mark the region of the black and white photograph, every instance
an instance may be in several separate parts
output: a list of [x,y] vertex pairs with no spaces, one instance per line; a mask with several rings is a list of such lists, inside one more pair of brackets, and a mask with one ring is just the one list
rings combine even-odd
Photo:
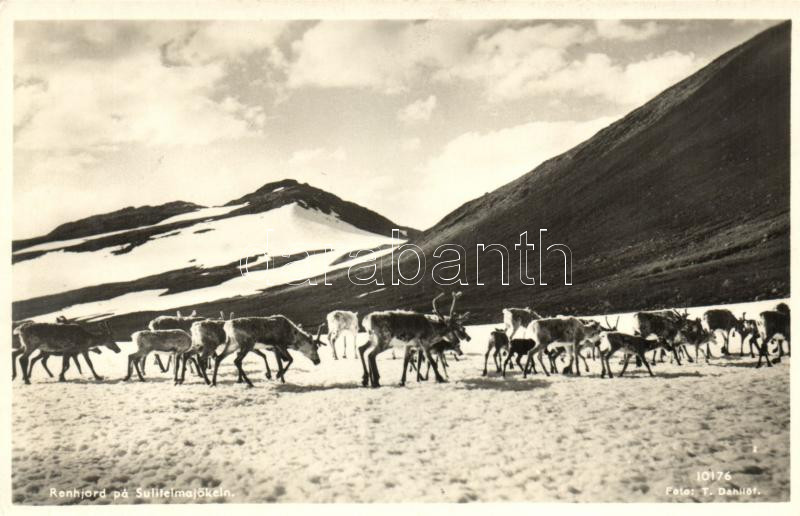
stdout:
[[158,14],[98,6],[86,17],[65,8],[82,2],[12,2],[3,16],[6,145],[3,165],[6,321],[11,327],[4,402],[7,482],[1,489],[4,513],[33,506],[247,504],[349,504],[511,503],[508,510],[531,515],[539,503],[626,503],[776,503],[772,512],[790,511],[791,151],[793,10],[696,11],[688,1],[660,16],[654,1],[629,15],[590,1],[585,12],[522,1],[494,10],[449,2],[339,5],[277,3],[232,13],[158,1]]

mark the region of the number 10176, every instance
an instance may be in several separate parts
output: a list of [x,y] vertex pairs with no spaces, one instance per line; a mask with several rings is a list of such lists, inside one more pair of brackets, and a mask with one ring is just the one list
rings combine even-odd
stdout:
[[728,471],[709,471],[700,471],[696,472],[697,481],[704,482],[710,482],[724,480],[728,480],[728,481],[732,479],[731,473]]

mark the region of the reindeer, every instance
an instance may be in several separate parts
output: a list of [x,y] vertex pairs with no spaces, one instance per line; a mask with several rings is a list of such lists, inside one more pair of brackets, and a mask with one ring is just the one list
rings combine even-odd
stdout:
[[509,345],[509,340],[508,336],[503,328],[495,328],[491,333],[489,338],[487,350],[485,356],[485,362],[482,376],[486,376],[488,373],[488,359],[490,352],[494,349],[493,359],[498,373],[501,373],[501,353],[503,349],[508,349]]
[[[197,316],[195,310],[188,316],[182,316],[179,309],[174,316],[166,316],[168,315],[159,316],[150,321],[148,325],[149,330],[154,331],[159,330],[178,329],[188,333],[190,332],[191,325],[195,322],[206,320],[206,318]],[[172,354],[165,366],[157,353],[155,356],[156,365],[164,372],[168,371],[172,360]],[[143,363],[141,367],[142,374],[145,374],[145,364]],[[221,318],[224,319],[221,311],[220,313]]]
[[[577,318],[583,324],[586,331],[586,337],[579,343],[577,357],[584,362],[585,372],[589,372],[588,362],[581,352],[585,348],[590,348],[594,359],[602,332],[616,331],[619,320],[619,315],[612,326],[605,316],[606,327],[593,319],[583,318]],[[562,343],[557,342],[553,344],[546,350],[551,366],[551,373],[557,372],[556,359],[570,346],[566,346]],[[564,370],[572,370],[572,358],[574,357],[570,356],[570,363]],[[535,363],[533,363],[533,370],[535,373]]]
[[[131,335],[131,341],[136,345],[137,350],[129,355],[128,360],[127,374],[123,380],[128,381],[132,374],[134,367],[141,382],[145,381],[140,368],[140,362],[144,361],[149,353],[154,351],[172,353],[174,365],[174,381],[176,385],[183,381],[177,376],[181,358],[184,358],[184,374],[186,360],[195,360],[192,354],[192,338],[186,331],[177,329],[168,329],[166,330],[143,330],[135,332]],[[197,369],[208,384],[208,380],[203,369],[195,363]]]
[[[63,360],[72,360],[78,370],[79,374],[83,374],[79,359],[77,354],[72,354],[64,355],[61,353],[48,353],[40,350],[39,354],[30,359],[28,375],[32,379],[32,372],[35,365],[40,360],[41,364],[50,378],[54,377],[47,364],[48,358],[53,355],[58,356],[62,356],[62,368],[63,366]],[[62,315],[56,318],[56,322],[62,324],[77,323],[77,320],[73,319],[68,319]],[[89,351],[93,353],[99,354],[102,352],[97,348],[91,348]]]
[[[704,330],[706,331],[716,339],[717,332],[721,331],[723,335],[724,341],[722,345],[722,354],[729,355],[729,340],[731,331],[735,331],[740,335],[743,344],[745,333],[745,329],[746,313],[743,313],[741,318],[737,318],[730,310],[724,309],[709,309],[703,315],[702,322]],[[740,356],[744,353],[740,348]]]
[[[772,367],[769,357],[768,343],[777,335],[782,335],[789,346],[790,334],[790,317],[786,312],[774,310],[761,312],[757,323],[758,327],[761,344],[759,345],[757,339],[755,341],[759,354],[759,359],[756,368],[761,367],[762,358],[766,358],[766,363],[768,367]],[[779,362],[783,354],[783,345],[779,347],[780,353],[779,357],[772,362]],[[788,354],[790,354],[790,348]]]
[[335,343],[340,337],[344,338],[343,351],[343,358],[346,359],[347,339],[346,341],[347,334],[351,334],[353,341],[352,345],[353,353],[352,351],[353,359],[357,358],[356,348],[357,336],[359,328],[358,317],[357,312],[340,310],[336,310],[327,314],[328,342],[333,353],[334,360],[338,360]]
[[[502,372],[502,376],[505,378],[506,368],[516,354],[516,361],[520,369],[523,370],[521,362],[522,357],[527,355],[536,345],[536,340],[524,338],[522,339],[512,339],[508,345],[508,355],[506,359],[503,363]],[[535,372],[535,363],[532,363],[534,374]]]
[[[470,340],[463,325],[469,313],[458,315],[454,313],[457,299],[462,295],[458,292],[453,294],[449,315],[444,317],[438,309],[437,302],[445,293],[438,294],[433,300],[434,316],[404,310],[380,311],[373,312],[364,317],[363,324],[369,335],[368,341],[359,348],[363,369],[362,386],[379,387],[379,373],[376,361],[377,355],[396,346],[405,348],[404,362],[408,355],[408,348],[422,350],[427,360],[432,363],[436,380],[440,383],[445,382],[432,358],[431,352],[433,346],[443,340],[453,342],[464,339]],[[400,385],[405,385],[406,366],[404,372]]]
[[24,325],[31,324],[35,321],[29,320],[24,320],[20,321],[12,321],[12,380],[16,379],[17,372],[16,365],[17,359],[24,351],[19,336],[19,329]]
[[[316,336],[312,337],[285,316],[277,315],[268,317],[260,317],[240,318],[226,321],[224,325],[226,336],[225,342],[217,348],[213,375],[212,386],[216,386],[216,379],[219,366],[223,359],[232,353],[237,352],[234,362],[240,376],[249,387],[253,386],[242,367],[242,362],[247,353],[251,351],[258,343],[274,350],[276,355],[279,359],[279,370],[277,376],[285,384],[285,374],[294,360],[288,352],[289,348],[301,351],[315,366],[320,363],[318,352],[318,347],[325,344],[319,339],[324,324],[319,325]],[[287,361],[285,369],[281,364],[280,359]]]
[[573,317],[559,317],[545,319],[533,320],[528,328],[529,334],[535,338],[536,346],[528,351],[526,365],[523,371],[523,377],[527,377],[527,373],[533,364],[533,357],[535,353],[546,375],[549,376],[541,355],[548,351],[548,346],[554,344],[553,348],[562,347],[571,348],[572,355],[569,366],[564,371],[571,370],[574,362],[575,366],[575,374],[580,375],[580,371],[578,359],[581,344],[587,339],[591,339],[601,330],[599,323],[585,324],[580,319]]
[[707,331],[704,328],[700,318],[695,318],[694,320],[690,319],[685,320],[682,327],[675,336],[673,343],[689,357],[689,354],[686,345],[691,345],[695,347],[695,362],[699,361],[698,352],[702,350],[702,345],[705,344],[706,348],[704,352],[705,363],[709,364],[709,358],[714,356],[710,354],[709,343],[713,336]]
[[[634,334],[646,338],[654,334],[662,343],[661,349],[671,349],[674,358],[679,366],[681,363],[674,345],[666,346],[667,341],[673,344],[677,334],[684,326],[688,318],[688,312],[681,313],[675,310],[663,310],[655,312],[639,312],[634,315]],[[655,366],[656,360],[656,349],[654,349],[651,364]],[[687,354],[687,359],[692,363],[692,359]]]
[[645,355],[647,351],[655,350],[660,347],[664,346],[671,350],[673,345],[665,340],[652,340],[642,337],[614,331],[602,333],[599,347],[601,363],[602,367],[601,378],[604,378],[607,372],[609,378],[613,378],[609,361],[612,355],[621,348],[625,354],[624,365],[618,377],[622,377],[627,367],[630,356],[636,356],[645,366],[650,376],[654,376]]
[[58,381],[65,381],[65,373],[69,367],[68,355],[74,355],[81,354],[89,366],[94,378],[98,380],[103,380],[95,371],[88,353],[91,348],[105,346],[116,353],[120,352],[107,323],[103,322],[98,335],[77,324],[45,323],[30,323],[19,327],[19,335],[21,346],[24,350],[20,357],[20,363],[25,383],[30,385],[30,376],[28,368],[28,359],[34,351],[63,355],[62,370]]
[[543,317],[528,307],[525,308],[504,308],[502,311],[505,331],[508,336],[509,341],[512,340],[515,334],[520,327],[524,329],[528,327],[533,320],[542,318]]
[[[432,363],[437,365],[441,364],[445,378],[449,379],[447,372],[448,365],[445,356],[445,351],[451,351],[457,356],[463,356],[459,341],[452,342],[448,340],[442,340],[430,347],[434,359]],[[421,377],[421,364],[424,357],[424,353],[420,348],[418,351],[417,363],[415,367],[417,372],[417,381],[423,380],[427,381],[432,364],[429,360],[427,363],[427,367],[425,375]],[[406,351],[410,359],[412,354],[413,348],[407,346]],[[409,362],[414,367],[413,359]],[[404,364],[404,375],[406,370]]]

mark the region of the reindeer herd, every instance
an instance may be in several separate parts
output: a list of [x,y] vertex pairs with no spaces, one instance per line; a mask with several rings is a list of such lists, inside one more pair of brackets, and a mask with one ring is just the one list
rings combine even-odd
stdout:
[[[273,377],[265,352],[272,352],[278,364],[277,378],[283,382],[293,360],[289,350],[299,351],[316,366],[320,363],[319,346],[330,345],[334,359],[338,360],[336,344],[342,340],[343,358],[347,358],[347,343],[350,338],[352,359],[360,358],[363,370],[362,386],[380,387],[377,354],[397,348],[404,352],[401,385],[405,385],[408,369],[416,369],[417,380],[426,379],[432,367],[437,382],[446,382],[447,368],[446,352],[453,352],[456,359],[463,354],[459,343],[471,340],[464,325],[470,314],[455,312],[460,293],[451,293],[449,310],[445,316],[438,306],[445,293],[437,295],[432,302],[433,313],[399,310],[375,311],[366,315],[360,323],[356,312],[337,310],[330,313],[313,336],[284,315],[235,318],[232,313],[214,318],[198,317],[195,312],[188,316],[157,316],[146,328],[130,335],[136,350],[128,356],[126,381],[130,380],[135,370],[139,381],[145,381],[146,357],[155,352],[157,366],[166,373],[172,365],[174,384],[184,383],[187,365],[207,384],[215,387],[220,363],[232,355],[239,383],[253,386],[242,365],[246,356],[251,352],[263,358],[267,380]],[[691,318],[687,311],[668,310],[639,312],[634,315],[634,335],[617,331],[618,317],[614,324],[570,316],[544,317],[530,308],[507,308],[502,311],[504,326],[491,331],[485,356],[483,374],[488,375],[488,360],[491,353],[497,372],[504,376],[515,360],[524,377],[537,373],[536,360],[547,377],[558,372],[557,361],[565,352],[568,363],[561,373],[580,376],[580,363],[589,372],[588,358],[601,361],[601,377],[612,377],[610,358],[619,351],[623,352],[623,366],[618,376],[624,375],[631,356],[653,376],[652,367],[670,355],[670,362],[698,361],[701,352],[707,364],[711,358],[710,341],[720,342],[722,355],[730,355],[729,338],[735,331],[741,338],[740,356],[747,341],[751,358],[758,352],[758,368],[764,359],[769,367],[784,355],[784,343],[790,355],[790,315],[788,306],[781,302],[775,309],[761,312],[756,319],[737,317],[727,309],[706,310],[702,318]],[[81,323],[60,317],[54,323],[22,321],[12,323],[12,379],[16,377],[18,359],[24,383],[29,384],[34,365],[40,361],[48,375],[53,376],[47,365],[48,356],[62,356],[62,368],[58,381],[63,381],[72,361],[81,373],[78,356],[82,356],[97,381],[103,379],[95,372],[90,356],[105,347],[116,353],[120,352],[107,323]],[[357,341],[360,325],[368,333],[368,340],[358,347]],[[770,342],[777,344],[773,352],[779,356],[770,360]],[[158,353],[170,353],[166,366]],[[427,362],[428,372],[422,375],[423,359]],[[327,325],[327,343],[320,338]],[[689,350],[694,347],[694,360]]]

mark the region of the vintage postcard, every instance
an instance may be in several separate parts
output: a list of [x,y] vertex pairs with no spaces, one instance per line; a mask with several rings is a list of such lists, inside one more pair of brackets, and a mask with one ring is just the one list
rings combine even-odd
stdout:
[[555,509],[594,512],[598,503],[654,503],[646,510],[671,511],[669,503],[698,503],[709,511],[741,509],[741,503],[770,503],[774,513],[792,513],[790,429],[791,310],[791,169],[795,10],[777,3],[658,3],[410,2],[387,3],[11,2],[1,5],[3,42],[5,267],[6,360],[3,512],[80,511],[83,506],[153,504],[158,510],[191,511],[199,504],[230,504],[224,510],[337,511],[351,504],[416,504],[380,506],[395,511],[476,510],[501,502],[510,514]]

